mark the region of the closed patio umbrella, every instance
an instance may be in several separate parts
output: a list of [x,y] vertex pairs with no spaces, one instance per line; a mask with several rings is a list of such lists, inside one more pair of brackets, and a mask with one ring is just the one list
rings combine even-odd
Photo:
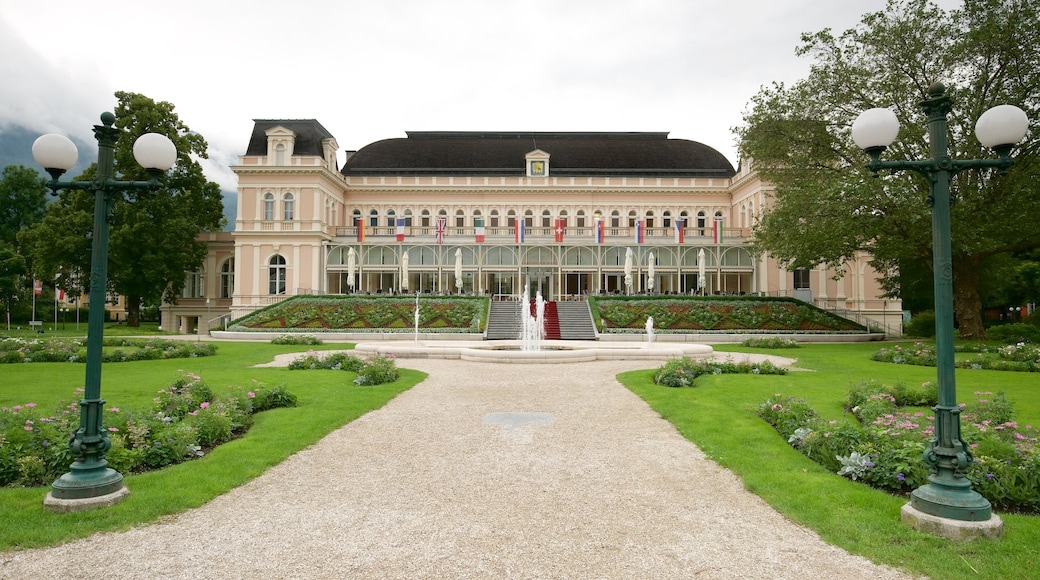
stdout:
[[701,290],[702,294],[706,285],[706,276],[705,253],[703,248],[698,251],[698,288]]
[[648,292],[652,292],[654,288],[655,284],[655,266],[656,262],[654,254],[651,252],[648,257],[647,287]]
[[348,250],[348,257],[347,261],[348,275],[347,285],[352,291],[355,285],[356,263],[356,254],[354,248],[351,246]]
[[409,286],[408,282],[409,272],[408,274],[409,261],[408,252],[406,251],[402,253],[401,264],[401,280],[400,285],[402,292],[407,291]]
[[462,273],[462,255],[461,248],[457,248],[455,254],[455,284],[457,289],[460,294],[463,286]]
[[626,293],[631,294],[633,282],[632,279],[632,272],[634,255],[632,249],[627,248],[624,269],[624,281],[626,288]]

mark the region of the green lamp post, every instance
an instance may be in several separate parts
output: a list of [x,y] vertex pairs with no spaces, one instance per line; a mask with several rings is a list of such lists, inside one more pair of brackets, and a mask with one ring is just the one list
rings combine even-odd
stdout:
[[935,416],[935,434],[924,454],[924,460],[931,472],[928,483],[912,491],[909,505],[921,513],[940,518],[970,522],[984,522],[992,517],[990,502],[972,489],[964,471],[973,458],[961,437],[960,412],[956,398],[953,334],[953,294],[950,209],[951,203],[950,181],[952,176],[963,170],[973,168],[995,168],[1004,172],[1013,162],[1009,155],[1013,146],[1023,138],[1028,127],[1028,120],[1022,109],[1009,105],[1001,105],[990,109],[981,115],[976,125],[976,136],[983,145],[998,152],[998,159],[956,160],[950,157],[947,139],[948,129],[947,116],[951,110],[951,101],[940,82],[929,86],[929,96],[920,105],[928,120],[930,158],[916,161],[882,161],[879,156],[898,136],[899,123],[894,113],[885,107],[864,111],[851,126],[853,139],[870,157],[867,167],[877,177],[880,170],[911,170],[922,174],[930,183],[929,203],[932,209],[932,229],[937,368],[938,403],[933,409]]
[[127,494],[121,473],[108,467],[104,454],[112,445],[102,424],[101,369],[106,295],[110,204],[113,198],[125,191],[137,189],[154,190],[160,186],[158,178],[176,162],[177,152],[172,140],[154,132],[143,135],[134,143],[134,158],[150,173],[151,179],[147,181],[119,181],[114,179],[114,149],[121,131],[113,126],[116,117],[107,111],[101,115],[102,125],[94,125],[94,134],[98,144],[98,157],[95,178],[91,181],[59,181],[60,177],[77,162],[78,152],[76,146],[65,136],[54,134],[43,135],[34,142],[32,149],[34,158],[52,177],[47,186],[55,193],[64,188],[90,191],[95,196],[89,300],[89,313],[84,396],[80,403],[80,426],[68,442],[74,458],[69,471],[54,482],[44,502],[47,507],[55,511],[71,511],[113,504]]

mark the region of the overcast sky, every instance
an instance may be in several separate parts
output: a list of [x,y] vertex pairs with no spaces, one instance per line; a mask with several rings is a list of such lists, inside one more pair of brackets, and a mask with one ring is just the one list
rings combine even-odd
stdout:
[[[404,131],[667,131],[671,137],[695,140],[719,149],[736,167],[738,160],[731,128],[741,123],[743,110],[760,86],[776,81],[791,82],[805,77],[812,61],[794,55],[801,33],[830,28],[840,32],[857,24],[864,13],[882,10],[886,0],[307,0],[185,0],[161,3],[144,0],[0,0],[0,131],[13,122],[43,132],[60,132],[92,143],[91,130],[101,112],[114,109],[117,89],[173,103],[182,121],[208,139],[212,163],[205,165],[208,176],[227,190],[236,190],[236,178],[227,168],[245,151],[254,118],[317,118],[336,138],[342,150],[355,150],[380,139],[406,136]],[[942,7],[960,7],[959,0],[939,0]]]

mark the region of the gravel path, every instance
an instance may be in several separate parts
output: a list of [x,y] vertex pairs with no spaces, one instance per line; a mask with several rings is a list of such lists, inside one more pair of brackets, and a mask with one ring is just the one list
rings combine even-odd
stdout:
[[906,577],[824,543],[812,532],[788,522],[756,496],[744,490],[738,478],[715,464],[613,378],[620,371],[648,367],[644,361],[511,365],[414,358],[400,364],[430,373],[430,377],[380,410],[365,415],[250,482],[200,508],[124,533],[99,535],[59,547],[0,554],[1,578],[648,578],[860,578],[876,580]]

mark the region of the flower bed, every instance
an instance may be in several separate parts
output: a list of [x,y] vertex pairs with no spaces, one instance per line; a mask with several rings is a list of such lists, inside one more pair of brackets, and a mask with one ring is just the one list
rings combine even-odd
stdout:
[[[955,358],[955,366],[966,369],[979,370],[996,370],[1026,372],[1040,372],[1040,346],[1022,343],[996,348],[984,344],[968,345],[956,345],[955,352],[976,353],[971,357]],[[935,366],[937,359],[934,345],[918,342],[910,346],[896,345],[880,349],[872,356],[872,360],[897,364],[906,364],[922,366]]]
[[806,331],[825,332],[864,331],[864,327],[805,303],[792,300],[689,298],[641,298],[635,299],[595,298],[596,305],[605,332],[623,332],[630,329],[642,330],[648,317],[653,317],[655,329],[668,332],[752,330],[750,331]]
[[[758,414],[795,448],[829,470],[880,489],[904,494],[926,483],[929,472],[922,458],[929,441],[934,437],[934,414],[927,410],[917,410],[912,407],[935,404],[936,388],[929,381],[916,390],[903,385],[885,386],[872,382],[865,382],[851,388],[845,406],[856,421],[825,420],[802,399],[778,393],[760,405]],[[962,436],[974,457],[965,473],[974,489],[989,500],[996,510],[1040,514],[1040,432],[1031,425],[1019,426],[1014,420],[1014,408],[1002,393],[976,392],[974,403],[962,406]]]
[[357,373],[354,384],[369,386],[391,383],[399,378],[399,372],[393,357],[382,355],[374,355],[366,358],[344,353],[333,353],[321,355],[313,351],[309,351],[303,356],[295,359],[287,366],[291,370],[343,370]]
[[[415,297],[300,296],[291,298],[255,312],[233,323],[229,329],[234,331],[306,329],[310,332],[345,331],[354,332],[378,329],[406,331],[415,328]],[[479,331],[478,323],[487,303],[485,298],[430,297],[419,300],[419,328],[425,332],[438,331],[470,332]]]
[[[128,410],[112,407],[104,410],[102,427],[112,443],[105,457],[111,467],[124,474],[155,469],[203,456],[207,450],[244,432],[251,425],[254,414],[271,408],[296,406],[297,397],[281,386],[270,386],[255,382],[248,388],[229,386],[224,393],[215,392],[197,375],[187,373],[165,389],[159,391],[150,409]],[[54,413],[43,413],[35,402],[0,408],[0,486],[36,486],[48,484],[67,471],[74,458],[68,444],[70,437],[79,427],[80,406],[78,401],[60,401]]]
[[[131,339],[115,337],[103,339],[104,349],[102,355],[103,362],[119,362],[182,358],[191,358],[214,355],[218,347],[211,343],[203,343],[177,340],[149,339]],[[0,363],[59,362],[86,362],[86,339],[36,339],[0,338]]]
[[737,362],[693,359],[689,357],[671,359],[659,368],[653,378],[654,383],[670,387],[685,387],[694,386],[694,382],[697,377],[708,374],[714,375],[723,374],[755,374],[782,375],[787,374],[786,368],[778,367],[767,360],[760,362]]

